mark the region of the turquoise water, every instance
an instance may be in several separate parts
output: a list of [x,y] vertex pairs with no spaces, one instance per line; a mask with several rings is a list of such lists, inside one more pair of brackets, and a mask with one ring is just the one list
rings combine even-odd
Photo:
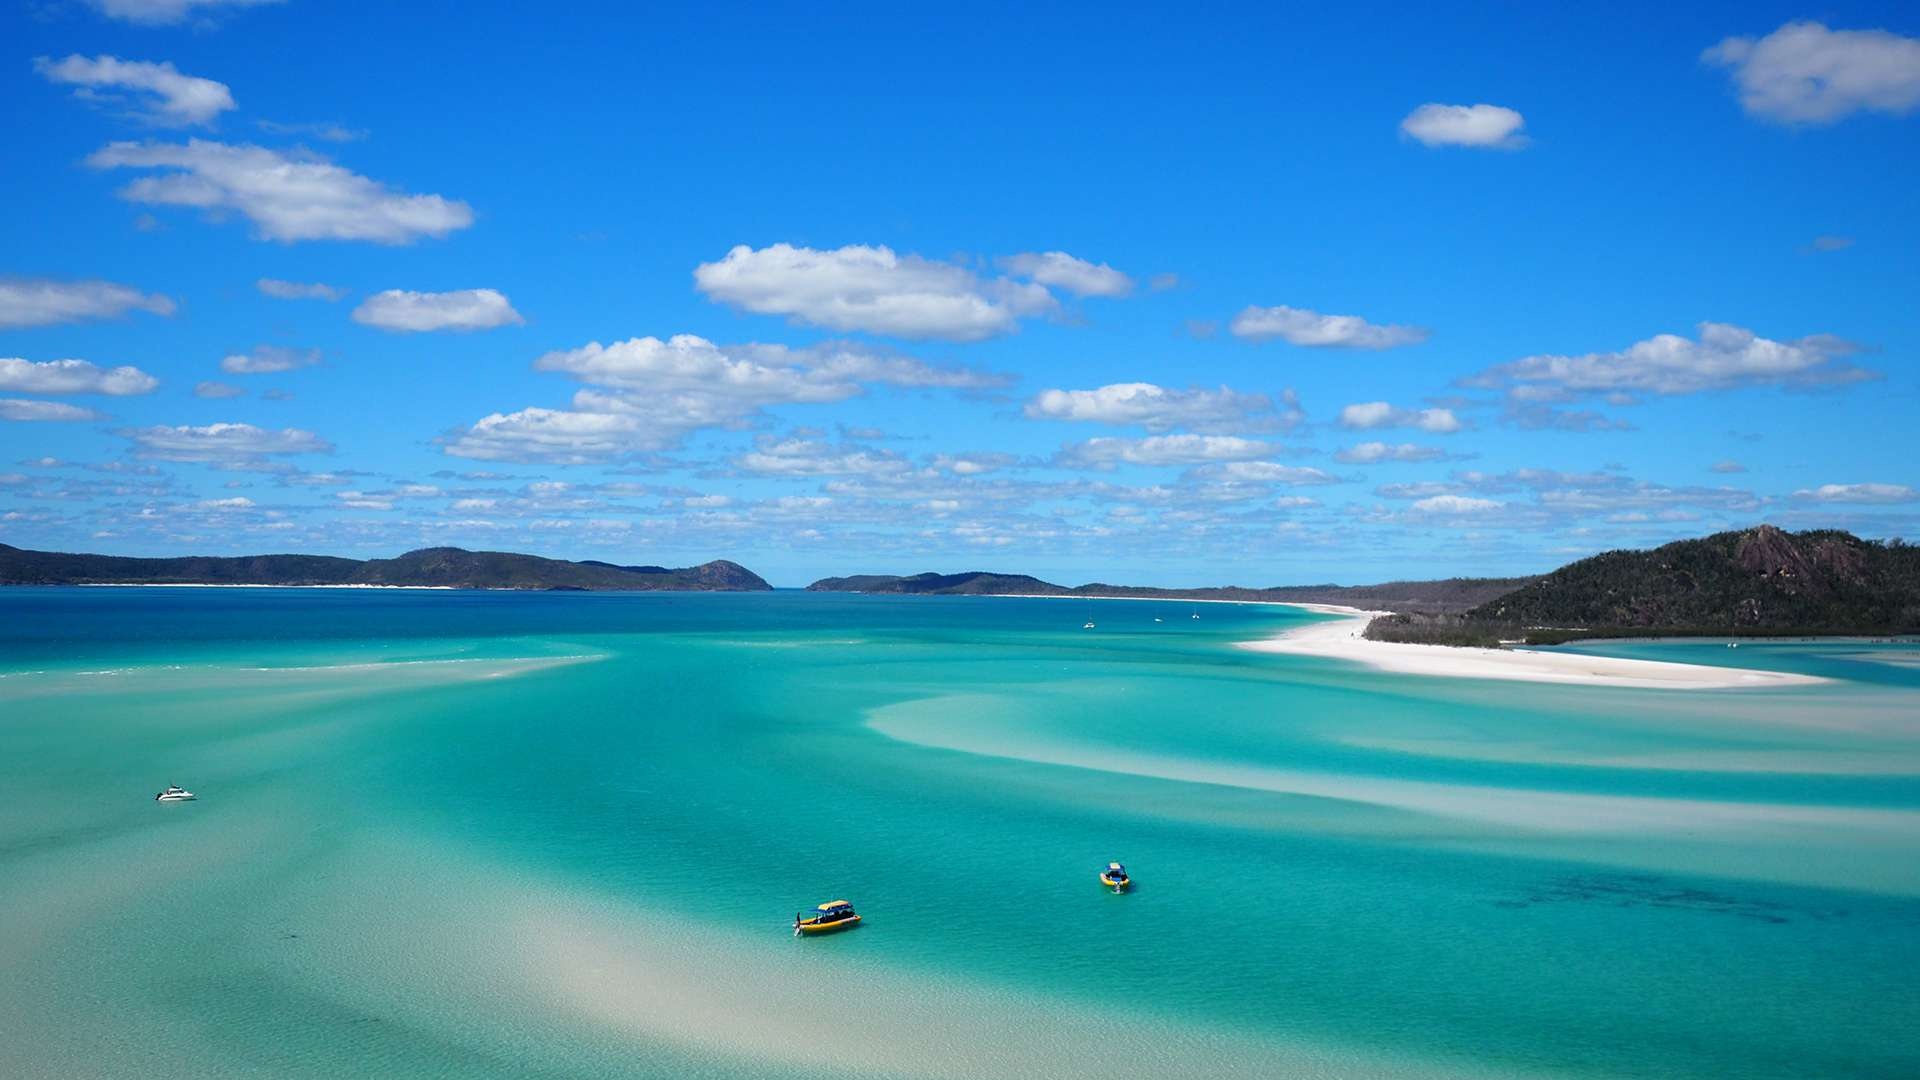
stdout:
[[[1418,678],[1232,647],[1315,617],[1289,609],[1143,602],[776,595],[650,595],[203,589],[5,589],[0,603],[0,1075],[295,1075],[753,1077],[1058,1075],[1095,1069],[1153,1076],[1908,1077],[1920,1068],[1920,647],[1876,643],[1598,644],[1583,649],[1822,674],[1827,685],[1757,691],[1627,690]],[[793,939],[792,911],[845,895],[867,923],[832,939]],[[1109,858],[1127,861],[1139,888],[1114,897],[1094,877]],[[157,806],[151,793],[171,780],[200,793],[197,803]]]

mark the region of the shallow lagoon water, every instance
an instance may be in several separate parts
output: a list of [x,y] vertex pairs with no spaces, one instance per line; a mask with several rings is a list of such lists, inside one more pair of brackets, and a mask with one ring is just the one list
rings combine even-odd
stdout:
[[[208,1075],[1055,1076],[1123,1058],[1139,1075],[1728,1077],[1915,1076],[1920,1061],[1920,649],[1871,643],[1588,645],[1581,648],[1819,673],[1832,684],[1761,691],[1628,690],[1419,678],[1230,647],[1315,616],[1284,608],[1130,602],[1085,603],[1021,599],[169,589],[0,590],[0,865],[0,1073],[25,1076]],[[792,939],[791,911],[843,894],[861,905],[867,925],[825,940]],[[1125,859],[1140,885],[1127,897],[1101,892],[1094,875],[1109,858]],[[171,780],[200,792],[198,803],[158,806],[150,794]]]

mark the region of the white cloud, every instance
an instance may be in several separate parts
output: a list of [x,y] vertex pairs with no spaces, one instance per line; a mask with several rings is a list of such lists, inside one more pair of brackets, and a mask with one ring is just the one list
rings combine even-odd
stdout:
[[1920,492],[1908,485],[1885,483],[1851,483],[1847,484],[1825,484],[1813,489],[1803,489],[1793,493],[1796,499],[1820,502],[1841,503],[1900,503],[1920,501]]
[[255,462],[269,455],[324,453],[333,450],[332,445],[311,431],[289,428],[276,431],[244,423],[216,423],[202,426],[156,426],[122,429],[119,433],[133,442],[137,457],[153,460],[233,464]]
[[1000,265],[1014,275],[1030,279],[1042,285],[1060,289],[1078,296],[1117,297],[1128,295],[1134,285],[1132,277],[1104,263],[1096,264],[1061,251],[1041,253],[1024,253],[1000,259]]
[[1013,466],[1018,460],[1013,454],[970,452],[961,454],[937,454],[932,461],[932,467],[942,469],[956,476],[975,476],[993,472]]
[[1635,394],[1675,395],[1748,386],[1815,386],[1859,381],[1874,377],[1872,373],[1834,360],[1858,350],[1850,343],[1826,334],[1785,342],[1764,339],[1745,328],[1703,321],[1697,341],[1665,333],[1615,352],[1578,355],[1535,355],[1495,366],[1463,382],[1485,388],[1507,387],[1515,400],[1537,402],[1606,394],[1618,403],[1628,403]]
[[1004,278],[984,279],[965,267],[896,253],[886,246],[851,245],[833,250],[819,250],[780,243],[758,250],[739,244],[718,262],[700,264],[694,271],[697,288],[712,299],[753,313],[786,315],[796,322],[846,331],[856,330],[914,339],[927,338],[973,341],[1013,332],[1020,318],[1052,312],[1059,304],[1043,285]]
[[765,475],[791,476],[885,476],[902,474],[911,468],[907,461],[895,454],[804,439],[761,439],[755,449],[734,459],[734,464],[745,471]]
[[[1024,407],[1025,416],[1035,419],[1091,422],[1115,425],[1136,425],[1157,432],[1179,427],[1215,432],[1246,428],[1272,412],[1272,403],[1265,395],[1240,393],[1223,386],[1216,390],[1167,388],[1147,383],[1119,383],[1086,390],[1045,389]],[[1289,391],[1284,401],[1290,409],[1278,419],[1281,426],[1289,426],[1298,419],[1297,401]]]
[[259,129],[274,134],[316,138],[323,141],[341,143],[358,141],[368,137],[368,132],[363,129],[353,129],[336,122],[315,122],[295,123],[279,122],[268,119],[257,119],[255,124]]
[[120,317],[133,309],[170,317],[176,309],[171,298],[157,294],[147,294],[128,286],[97,280],[67,282],[44,279],[0,277],[0,328],[30,327],[88,320]]
[[1154,466],[1194,465],[1228,461],[1249,461],[1273,455],[1279,448],[1269,442],[1223,435],[1176,434],[1153,436],[1137,439],[1102,437],[1065,447],[1056,460],[1058,464],[1068,467],[1110,469],[1119,464]]
[[1412,504],[1411,509],[1419,513],[1438,515],[1460,515],[1481,514],[1500,509],[1505,505],[1499,501],[1448,494],[1443,494],[1420,499]]
[[1831,124],[1859,110],[1903,114],[1920,107],[1920,40],[1880,30],[1831,30],[1816,21],[1789,22],[1762,38],[1730,37],[1702,53],[1703,61],[1729,69],[1744,109],[1750,114],[1788,124]]
[[1195,471],[1195,476],[1235,482],[1269,484],[1308,485],[1338,483],[1338,478],[1316,468],[1261,461],[1245,461],[1206,466]]
[[358,491],[347,490],[333,493],[337,504],[344,508],[388,511],[393,509],[394,500],[390,497],[379,494],[369,494]]
[[538,369],[567,371],[588,382],[657,394],[666,392],[724,398],[735,408],[750,410],[762,404],[840,400],[860,393],[861,382],[909,388],[982,389],[1005,384],[1006,376],[971,369],[933,366],[912,358],[852,345],[824,344],[796,350],[782,345],[717,346],[695,335],[677,335],[664,343],[655,338],[634,339],[602,349],[595,343],[583,349],[545,355],[535,364]]
[[578,464],[611,459],[638,451],[665,449],[676,443],[680,433],[649,426],[637,417],[602,413],[530,408],[511,413],[493,413],[446,441],[443,449],[450,455],[481,460],[547,462],[557,464]]
[[90,155],[86,163],[96,168],[162,169],[162,174],[140,178],[119,190],[121,198],[138,203],[196,207],[213,214],[231,210],[249,218],[262,238],[286,242],[320,239],[368,241],[389,244],[408,244],[423,236],[440,237],[473,224],[473,213],[468,204],[434,195],[407,195],[308,153],[285,154],[265,148],[194,139],[184,144],[115,142]]
[[470,289],[436,293],[387,290],[369,297],[353,311],[352,318],[359,323],[394,332],[419,332],[440,330],[471,331],[523,324],[525,320],[512,306],[505,295],[493,289]]
[[1346,463],[1369,464],[1391,461],[1396,462],[1417,462],[1444,459],[1449,455],[1439,448],[1421,446],[1409,443],[1393,445],[1383,442],[1375,441],[1361,443],[1337,452],[1334,459]]
[[260,344],[247,354],[232,354],[223,358],[220,365],[222,370],[234,374],[259,374],[278,373],[318,364],[321,360],[321,352],[316,349],[300,349]]
[[278,299],[289,300],[313,299],[334,302],[346,297],[348,290],[321,283],[302,283],[270,278],[261,278],[256,281],[256,288],[264,295]]
[[91,410],[63,403],[18,399],[0,399],[0,420],[25,421],[63,421],[72,422],[102,419],[101,414]]
[[1399,408],[1388,403],[1375,401],[1348,405],[1341,410],[1339,422],[1344,427],[1351,429],[1368,429],[1409,427],[1436,434],[1446,434],[1461,431],[1464,426],[1451,409],[1431,408],[1415,410]]
[[671,448],[692,432],[706,427],[743,427],[772,405],[835,402],[862,394],[866,384],[933,389],[982,389],[1004,384],[1005,376],[966,368],[940,367],[889,351],[845,343],[827,343],[802,349],[763,344],[717,345],[696,335],[677,335],[665,341],[651,336],[548,353],[534,361],[537,370],[562,372],[600,389],[582,389],[573,396],[574,413],[538,408],[489,418],[449,443],[449,452],[490,459],[575,462]]
[[89,101],[112,102],[122,100],[121,96],[101,91],[125,90],[142,96],[135,102],[139,116],[156,125],[171,126],[209,125],[223,112],[237,108],[228,86],[219,82],[180,73],[171,63],[128,61],[105,55],[91,59],[75,54],[58,61],[43,56],[34,61],[35,70],[52,83],[76,86],[75,95]]
[[730,497],[723,495],[701,495],[682,498],[682,505],[692,509],[720,509],[729,506],[733,501]]
[[1748,472],[1746,466],[1737,461],[1728,459],[1719,461],[1710,466],[1710,471],[1722,474],[1735,474]]
[[146,26],[172,25],[185,21],[190,15],[209,15],[223,8],[240,8],[278,4],[284,0],[87,0],[90,6],[109,18]]
[[1488,104],[1460,105],[1428,103],[1417,108],[1401,121],[1400,129],[1403,134],[1428,146],[1452,146],[1501,149],[1516,149],[1526,145],[1526,137],[1521,131],[1525,121],[1520,113],[1512,109]]
[[199,398],[208,399],[223,399],[244,396],[246,392],[243,388],[226,383],[215,381],[200,381],[194,389],[194,395]]
[[36,362],[18,358],[0,358],[0,391],[46,394],[96,393],[117,396],[139,395],[151,392],[159,385],[158,379],[131,365],[104,369],[84,360],[70,359]]
[[1416,344],[1427,340],[1431,333],[1425,328],[1395,325],[1377,325],[1353,315],[1325,315],[1309,310],[1282,305],[1270,307],[1249,306],[1233,318],[1229,328],[1234,335],[1248,340],[1261,341],[1279,338],[1299,346],[1349,348],[1378,350]]
[[197,504],[198,508],[210,510],[233,510],[252,509],[256,504],[250,499],[245,497],[238,496],[229,498],[201,500]]

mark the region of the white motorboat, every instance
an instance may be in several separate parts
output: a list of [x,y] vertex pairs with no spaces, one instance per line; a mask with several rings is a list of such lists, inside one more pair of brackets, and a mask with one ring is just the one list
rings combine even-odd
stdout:
[[162,791],[155,796],[155,800],[159,802],[173,802],[194,800],[198,797],[193,793],[177,785],[170,784]]

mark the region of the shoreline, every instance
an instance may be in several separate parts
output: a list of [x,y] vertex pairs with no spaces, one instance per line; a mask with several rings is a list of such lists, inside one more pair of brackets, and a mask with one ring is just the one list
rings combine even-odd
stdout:
[[[37,587],[176,588],[234,588],[251,589],[274,588],[354,589],[455,590],[455,586],[396,585],[357,583],[335,584],[291,584],[233,583],[153,582],[78,582],[61,585],[46,585]],[[482,590],[487,591],[509,591],[505,590]]]
[[1833,680],[1802,674],[1641,659],[1519,649],[1493,649],[1374,641],[1361,636],[1369,619],[1385,613],[1327,604],[1285,604],[1341,618],[1292,629],[1272,638],[1236,643],[1238,648],[1269,654],[1309,656],[1349,661],[1386,672],[1404,674],[1649,689],[1713,689],[1770,688],[1827,684]]

